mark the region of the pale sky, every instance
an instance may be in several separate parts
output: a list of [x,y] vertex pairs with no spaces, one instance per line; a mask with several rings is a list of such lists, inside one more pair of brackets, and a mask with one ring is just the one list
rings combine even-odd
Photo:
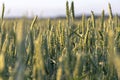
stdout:
[[[21,17],[19,16],[31,16],[38,15],[40,17],[50,17],[62,15],[65,15],[66,11],[65,12],[66,0],[0,0],[0,13],[2,8],[2,3],[6,4],[5,5],[5,17],[17,16]],[[74,1],[75,9],[75,14],[77,15],[84,14],[82,13],[86,14],[90,14],[92,9],[92,12],[93,10],[95,14],[101,14],[101,12],[104,8],[106,15],[108,12],[108,3],[111,3],[113,13],[116,14],[116,13],[120,14],[120,0],[73,0]],[[72,0],[68,0],[70,5],[70,3]]]

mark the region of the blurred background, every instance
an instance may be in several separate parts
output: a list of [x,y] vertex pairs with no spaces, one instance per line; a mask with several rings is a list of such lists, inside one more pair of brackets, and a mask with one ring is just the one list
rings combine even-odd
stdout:
[[[36,15],[38,15],[40,18],[51,17],[65,16],[66,13],[65,8],[66,0],[0,0],[0,13],[2,10],[2,3],[6,4],[5,5],[5,17],[21,17],[23,16],[32,17]],[[120,4],[119,6],[120,0],[75,0],[74,1],[75,9],[75,15],[77,16],[83,14],[83,13],[86,14],[86,15],[91,13],[91,10],[95,12],[94,13],[99,15],[99,13],[100,15],[103,9],[105,10],[105,14],[108,14],[108,3],[111,3],[113,14],[120,14]],[[69,2],[69,3],[74,0],[72,0],[68,0]]]

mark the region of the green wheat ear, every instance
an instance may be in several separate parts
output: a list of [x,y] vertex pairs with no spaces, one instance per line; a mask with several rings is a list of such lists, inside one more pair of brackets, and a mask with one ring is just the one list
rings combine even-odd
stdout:
[[3,20],[5,8],[5,6],[3,2],[2,9],[2,14],[1,19]]
[[72,19],[76,18],[75,17],[74,6],[74,2],[72,0],[71,7],[71,11]]
[[91,11],[91,15],[92,23],[93,28],[95,28],[95,18],[94,13],[95,12]]
[[109,12],[109,18],[112,19],[113,17],[111,6],[110,2],[109,4],[108,2]]
[[104,24],[104,10],[102,11],[101,20],[101,29],[103,32]]
[[66,3],[66,18],[69,19],[69,4],[67,0]]

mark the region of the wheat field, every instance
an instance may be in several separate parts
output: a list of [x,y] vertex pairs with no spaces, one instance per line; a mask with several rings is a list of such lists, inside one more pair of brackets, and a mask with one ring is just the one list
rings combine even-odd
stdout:
[[105,18],[104,9],[102,12],[100,17],[96,19],[93,11],[91,11],[91,15],[88,19],[83,13],[82,18],[83,19],[77,19],[75,18],[74,7],[74,2],[72,2],[70,6],[67,0],[66,5],[66,19],[48,19],[42,20],[37,17],[39,16],[35,16],[32,20],[26,18],[16,19],[5,19],[4,17],[5,5],[3,4],[2,12],[2,16],[0,20],[0,80],[120,80],[120,20],[118,15],[113,15],[112,13],[112,9],[110,3],[108,5],[109,14],[108,18]]

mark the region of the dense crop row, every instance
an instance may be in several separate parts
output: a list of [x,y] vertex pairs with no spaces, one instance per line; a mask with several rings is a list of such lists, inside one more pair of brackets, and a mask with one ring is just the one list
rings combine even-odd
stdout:
[[77,20],[75,19],[74,8],[74,2],[71,3],[71,7],[70,10],[68,4],[70,3],[66,2],[66,20],[43,20],[39,20],[37,16],[33,19],[33,21],[26,19],[22,18],[24,19],[9,20],[3,19],[4,15],[4,10],[5,8],[3,4],[3,6],[2,17],[0,21],[0,78],[4,80],[59,80],[116,80],[120,79],[120,68],[119,70],[120,65],[119,61],[120,61],[119,57],[120,55],[120,23],[118,15],[113,16],[111,8],[111,6],[109,3],[109,18],[105,20],[104,11],[103,9],[101,16],[97,19],[95,19],[94,13],[95,12],[91,11],[91,17],[87,18],[83,15],[81,20]]

